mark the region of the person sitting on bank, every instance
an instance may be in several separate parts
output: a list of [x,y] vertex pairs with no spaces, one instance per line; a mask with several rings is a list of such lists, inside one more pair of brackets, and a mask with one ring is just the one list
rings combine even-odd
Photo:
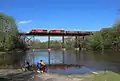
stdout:
[[41,68],[40,63],[37,63],[37,72],[39,72],[40,74]]
[[27,68],[25,70],[29,71],[30,70],[30,66],[29,62],[26,62],[25,68]]
[[45,71],[46,67],[45,69],[46,65],[42,60],[40,60],[41,72],[45,72]]
[[40,70],[40,65],[41,64],[37,63],[37,70]]

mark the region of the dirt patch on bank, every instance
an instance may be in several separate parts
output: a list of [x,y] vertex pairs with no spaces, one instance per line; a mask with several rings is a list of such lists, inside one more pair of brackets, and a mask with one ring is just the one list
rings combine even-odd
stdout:
[[83,77],[82,75],[77,76],[69,75],[62,75],[54,74],[48,73],[50,74],[46,73],[42,73],[44,74],[38,74],[37,73],[36,78],[38,78],[42,81],[86,81],[90,80],[93,75],[91,75],[87,76],[87,75]]

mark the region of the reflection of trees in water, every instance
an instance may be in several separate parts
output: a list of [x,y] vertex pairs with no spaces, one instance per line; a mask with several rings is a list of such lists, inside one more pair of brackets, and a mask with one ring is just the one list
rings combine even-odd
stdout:
[[26,62],[24,63],[29,62],[31,64],[35,63],[34,62],[34,57],[35,59],[34,55],[31,54],[27,54],[24,61]]
[[[63,51],[57,51],[59,52],[54,51],[52,52],[50,52],[50,63],[54,63],[52,64],[57,63],[62,63],[63,61]],[[49,57],[48,55],[48,59],[49,61]]]
[[24,63],[24,58],[23,57],[25,53],[4,53],[6,54],[1,54],[0,57],[0,68],[20,68],[22,64],[23,66]]

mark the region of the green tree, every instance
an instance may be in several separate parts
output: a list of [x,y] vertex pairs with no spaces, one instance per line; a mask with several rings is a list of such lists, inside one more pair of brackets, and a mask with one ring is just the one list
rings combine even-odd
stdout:
[[[10,50],[10,51],[15,49],[19,49],[17,45],[21,42],[20,41],[22,42],[23,40],[20,39],[19,41],[19,33],[17,27],[17,26],[14,19],[10,16],[8,16],[2,13],[0,13],[0,33],[1,37],[0,42],[0,47],[1,49],[6,51]],[[21,45],[25,46],[22,44],[21,44]]]

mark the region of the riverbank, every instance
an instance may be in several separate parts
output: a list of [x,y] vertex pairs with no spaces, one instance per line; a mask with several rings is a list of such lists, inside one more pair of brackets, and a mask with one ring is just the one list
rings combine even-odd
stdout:
[[119,74],[109,71],[103,72],[105,71],[99,71],[95,73],[90,73],[82,75],[64,75],[49,73],[41,73],[25,72],[21,71],[23,70],[17,69],[0,69],[0,81],[120,81],[120,74]]
[[100,72],[96,72],[99,74],[88,73],[90,74],[80,75],[61,75],[49,73],[38,74],[35,76],[33,81],[40,81],[38,80],[43,81],[120,81],[120,75],[116,73],[109,71],[105,72],[101,71]]
[[20,70],[22,69],[0,69],[0,81],[26,81],[32,77],[33,73],[34,72],[26,71],[27,72]]
[[12,74],[16,74],[24,72],[20,69],[0,69],[0,76],[4,76]]

